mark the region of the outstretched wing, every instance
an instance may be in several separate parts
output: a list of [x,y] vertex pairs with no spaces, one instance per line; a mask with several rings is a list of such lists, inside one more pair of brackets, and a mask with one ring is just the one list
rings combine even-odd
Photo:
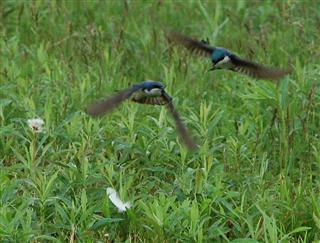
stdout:
[[258,79],[268,79],[275,80],[281,78],[289,73],[289,71],[280,69],[266,67],[259,64],[255,63],[242,59],[239,57],[235,55],[230,55],[230,58],[231,62],[234,66],[234,71],[237,71]]
[[199,41],[181,34],[173,32],[168,32],[167,31],[166,36],[170,43],[171,42],[175,42],[181,44],[191,51],[191,52],[202,56],[211,57],[213,50],[214,52],[215,47],[211,46],[205,41]]
[[90,116],[95,117],[101,116],[102,115],[108,112],[110,112],[124,101],[129,98],[132,94],[140,88],[139,86],[133,86],[125,90],[119,91],[117,94],[99,102],[91,105],[87,108],[87,112]]
[[168,102],[167,107],[168,109],[175,121],[177,131],[182,140],[188,149],[193,150],[195,150],[197,147],[194,141],[189,134],[181,119],[172,102],[172,98],[165,92],[163,92],[163,96]]

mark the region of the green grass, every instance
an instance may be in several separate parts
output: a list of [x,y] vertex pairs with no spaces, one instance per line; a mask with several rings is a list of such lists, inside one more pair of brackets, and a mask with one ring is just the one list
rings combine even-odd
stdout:
[[[320,6],[317,1],[194,1],[67,1],[0,1],[0,242],[106,242],[110,241],[147,242],[320,242],[320,144],[319,140],[320,108],[319,84],[320,60]],[[211,43],[231,49],[240,55],[270,65],[285,67],[292,65],[293,72],[277,85],[267,81],[258,81],[242,75],[225,71],[207,72],[211,62],[190,55],[182,48],[170,49],[164,37],[164,30],[169,28],[201,38],[209,38]],[[173,121],[164,107],[143,106],[127,102],[111,114],[95,121],[82,112],[90,102],[146,79],[162,80],[189,129],[196,138],[200,148],[196,153],[188,152],[177,137]],[[115,187],[123,200],[132,202],[133,207],[122,215],[107,198],[106,187]],[[37,117],[45,119],[45,134],[34,135],[27,125],[27,119]]]

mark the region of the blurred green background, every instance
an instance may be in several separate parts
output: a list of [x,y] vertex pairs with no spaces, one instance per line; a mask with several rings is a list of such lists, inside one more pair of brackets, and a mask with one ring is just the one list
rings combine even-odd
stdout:
[[[0,1],[0,238],[1,242],[252,242],[318,242],[320,238],[320,170],[319,113],[320,3],[315,1],[113,1]],[[113,113],[98,120],[91,119],[83,112],[88,104],[145,79],[161,80],[165,85],[183,119],[199,145],[198,152],[188,152],[177,137],[173,121],[164,107],[142,106],[128,101]],[[281,67],[292,67],[292,73],[277,84],[266,81],[259,81],[243,75],[226,71],[208,72],[210,61],[191,55],[182,48],[169,46],[164,36],[165,30],[173,30],[201,39],[209,39],[211,44],[225,47],[244,57],[266,65]],[[120,214],[105,194],[107,186],[115,188],[124,202],[131,201],[132,209]],[[45,133],[34,135],[27,125],[27,119],[37,117],[45,119]]]

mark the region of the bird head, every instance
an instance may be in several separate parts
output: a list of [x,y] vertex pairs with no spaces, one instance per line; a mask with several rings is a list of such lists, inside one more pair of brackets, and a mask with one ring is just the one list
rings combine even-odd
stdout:
[[212,53],[211,58],[213,65],[213,66],[210,70],[222,69],[223,68],[222,66],[226,64],[230,61],[230,57],[231,53],[226,49],[225,48],[217,47]]
[[146,93],[152,95],[161,95],[164,89],[164,85],[160,82],[156,81],[148,80],[142,83],[142,90]]

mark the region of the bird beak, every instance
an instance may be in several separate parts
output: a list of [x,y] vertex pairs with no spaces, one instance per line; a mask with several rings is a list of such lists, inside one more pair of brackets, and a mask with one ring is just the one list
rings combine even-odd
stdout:
[[213,71],[217,69],[216,68],[214,64],[211,69],[207,70],[209,71]]

